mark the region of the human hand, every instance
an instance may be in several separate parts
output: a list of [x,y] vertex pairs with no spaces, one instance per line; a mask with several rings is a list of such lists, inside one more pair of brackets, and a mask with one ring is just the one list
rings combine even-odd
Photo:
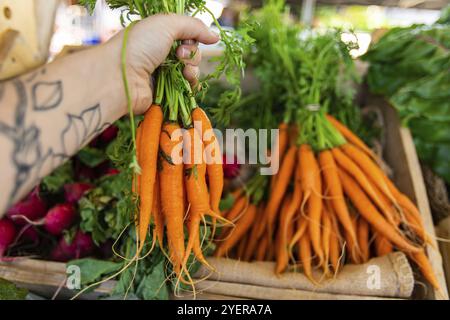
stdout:
[[[177,49],[177,56],[185,65],[183,72],[186,79],[190,82],[192,86],[195,86],[198,80],[199,70],[199,65],[201,61],[201,53],[198,47],[198,43],[213,44],[219,40],[219,36],[213,32],[202,22],[198,19],[186,16],[171,14],[166,15],[158,15],[147,18],[141,21],[134,26],[130,32],[127,47],[127,75],[132,93],[134,106],[134,111],[138,114],[144,113],[151,104],[153,100],[153,90],[150,77],[159,65],[163,63],[169,53],[174,41],[183,40],[182,44]],[[123,37],[123,32],[111,41],[114,46],[122,47]]]

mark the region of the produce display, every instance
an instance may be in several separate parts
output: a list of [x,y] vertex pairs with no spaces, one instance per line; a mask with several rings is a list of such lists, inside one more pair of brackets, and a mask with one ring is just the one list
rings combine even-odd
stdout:
[[[345,53],[349,49],[335,33],[309,34],[303,42],[298,41],[304,33],[292,23],[286,23],[282,1],[268,1],[256,18],[260,26],[252,54],[254,60],[260,63],[255,65],[255,71],[263,88],[275,87],[264,92],[274,92],[279,98],[276,105],[278,111],[282,110],[278,143],[273,149],[278,156],[281,164],[278,173],[271,177],[257,175],[233,195],[236,200],[230,210],[224,213],[224,217],[236,224],[235,228],[227,227],[217,240],[216,257],[231,256],[245,261],[260,260],[276,261],[276,274],[300,266],[313,283],[320,283],[320,279],[313,279],[312,268],[321,268],[325,277],[334,276],[344,263],[365,263],[373,256],[384,255],[394,250],[403,251],[416,263],[426,278],[437,289],[439,285],[426,255],[425,248],[429,240],[424,228],[421,215],[411,200],[399,191],[377,164],[377,157],[367,145],[351,130],[330,114],[334,96],[329,92],[339,92],[342,79],[341,73],[351,61]],[[270,61],[281,61],[280,65],[264,64],[266,58]],[[286,79],[275,84],[271,79]]]
[[394,28],[390,30],[377,42],[371,46],[369,52],[362,58],[369,62],[368,83],[371,90],[375,93],[384,95],[397,110],[405,125],[411,129],[420,159],[449,184],[450,180],[450,166],[448,161],[450,153],[450,74],[448,70],[450,66],[450,19],[448,18],[450,7],[442,12],[442,18],[431,26],[423,25],[415,25],[405,28]]

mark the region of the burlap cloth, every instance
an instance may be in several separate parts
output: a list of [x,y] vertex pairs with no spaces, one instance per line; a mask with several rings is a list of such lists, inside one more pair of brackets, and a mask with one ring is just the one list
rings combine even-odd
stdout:
[[[198,279],[208,279],[200,282],[196,285],[196,290],[217,294],[258,299],[351,299],[365,297],[385,297],[406,298],[411,296],[414,285],[413,271],[405,255],[399,251],[386,256],[372,259],[368,263],[361,265],[345,265],[336,278],[322,279],[319,286],[315,286],[300,272],[289,272],[277,277],[274,273],[275,264],[271,262],[255,262],[251,263],[228,259],[209,258],[208,260],[217,270],[212,272],[203,266],[194,277]],[[320,279],[321,273],[317,271],[314,275],[316,279]]]

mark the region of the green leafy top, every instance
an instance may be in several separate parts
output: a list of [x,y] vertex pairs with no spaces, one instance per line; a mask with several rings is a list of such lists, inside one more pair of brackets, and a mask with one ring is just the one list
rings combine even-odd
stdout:
[[448,20],[448,8],[442,14],[437,23],[433,25],[415,25],[405,28],[394,28],[390,30],[377,42],[370,46],[368,53],[362,58],[370,62],[370,66],[367,77],[367,81],[372,92],[386,96],[391,104],[397,109],[404,125],[408,125],[412,132],[420,160],[432,167],[433,171],[450,183],[450,164],[448,160],[450,152],[450,27]]
[[[323,128],[322,135],[317,127],[327,124],[319,118],[324,116],[325,112],[338,113],[338,118],[348,125],[350,122],[352,130],[360,124],[360,115],[353,101],[356,91],[353,85],[360,81],[350,51],[357,47],[355,42],[344,43],[341,39],[343,33],[340,29],[321,32],[304,28],[294,21],[290,16],[284,0],[267,0],[262,8],[248,16],[245,22],[258,25],[249,33],[255,40],[254,45],[248,49],[247,56],[248,64],[252,67],[259,83],[260,90],[253,92],[243,101],[248,102],[241,112],[253,122],[251,126],[262,127],[273,127],[282,121],[286,123],[297,123],[302,130],[306,130],[302,124],[306,121],[311,124],[309,131],[302,136],[298,143],[309,143],[318,150],[346,142],[333,128]],[[319,108],[321,112],[310,111]]]

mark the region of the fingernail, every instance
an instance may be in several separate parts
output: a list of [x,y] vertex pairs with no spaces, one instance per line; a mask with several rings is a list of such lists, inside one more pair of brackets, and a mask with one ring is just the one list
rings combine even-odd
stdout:
[[186,59],[190,58],[191,52],[190,50],[184,47],[182,47],[181,50],[181,57],[185,59]]
[[220,37],[218,33],[212,30],[210,30],[211,35],[218,39],[220,39]]
[[197,41],[193,40],[184,40],[182,43],[185,45],[196,45],[197,43]]

